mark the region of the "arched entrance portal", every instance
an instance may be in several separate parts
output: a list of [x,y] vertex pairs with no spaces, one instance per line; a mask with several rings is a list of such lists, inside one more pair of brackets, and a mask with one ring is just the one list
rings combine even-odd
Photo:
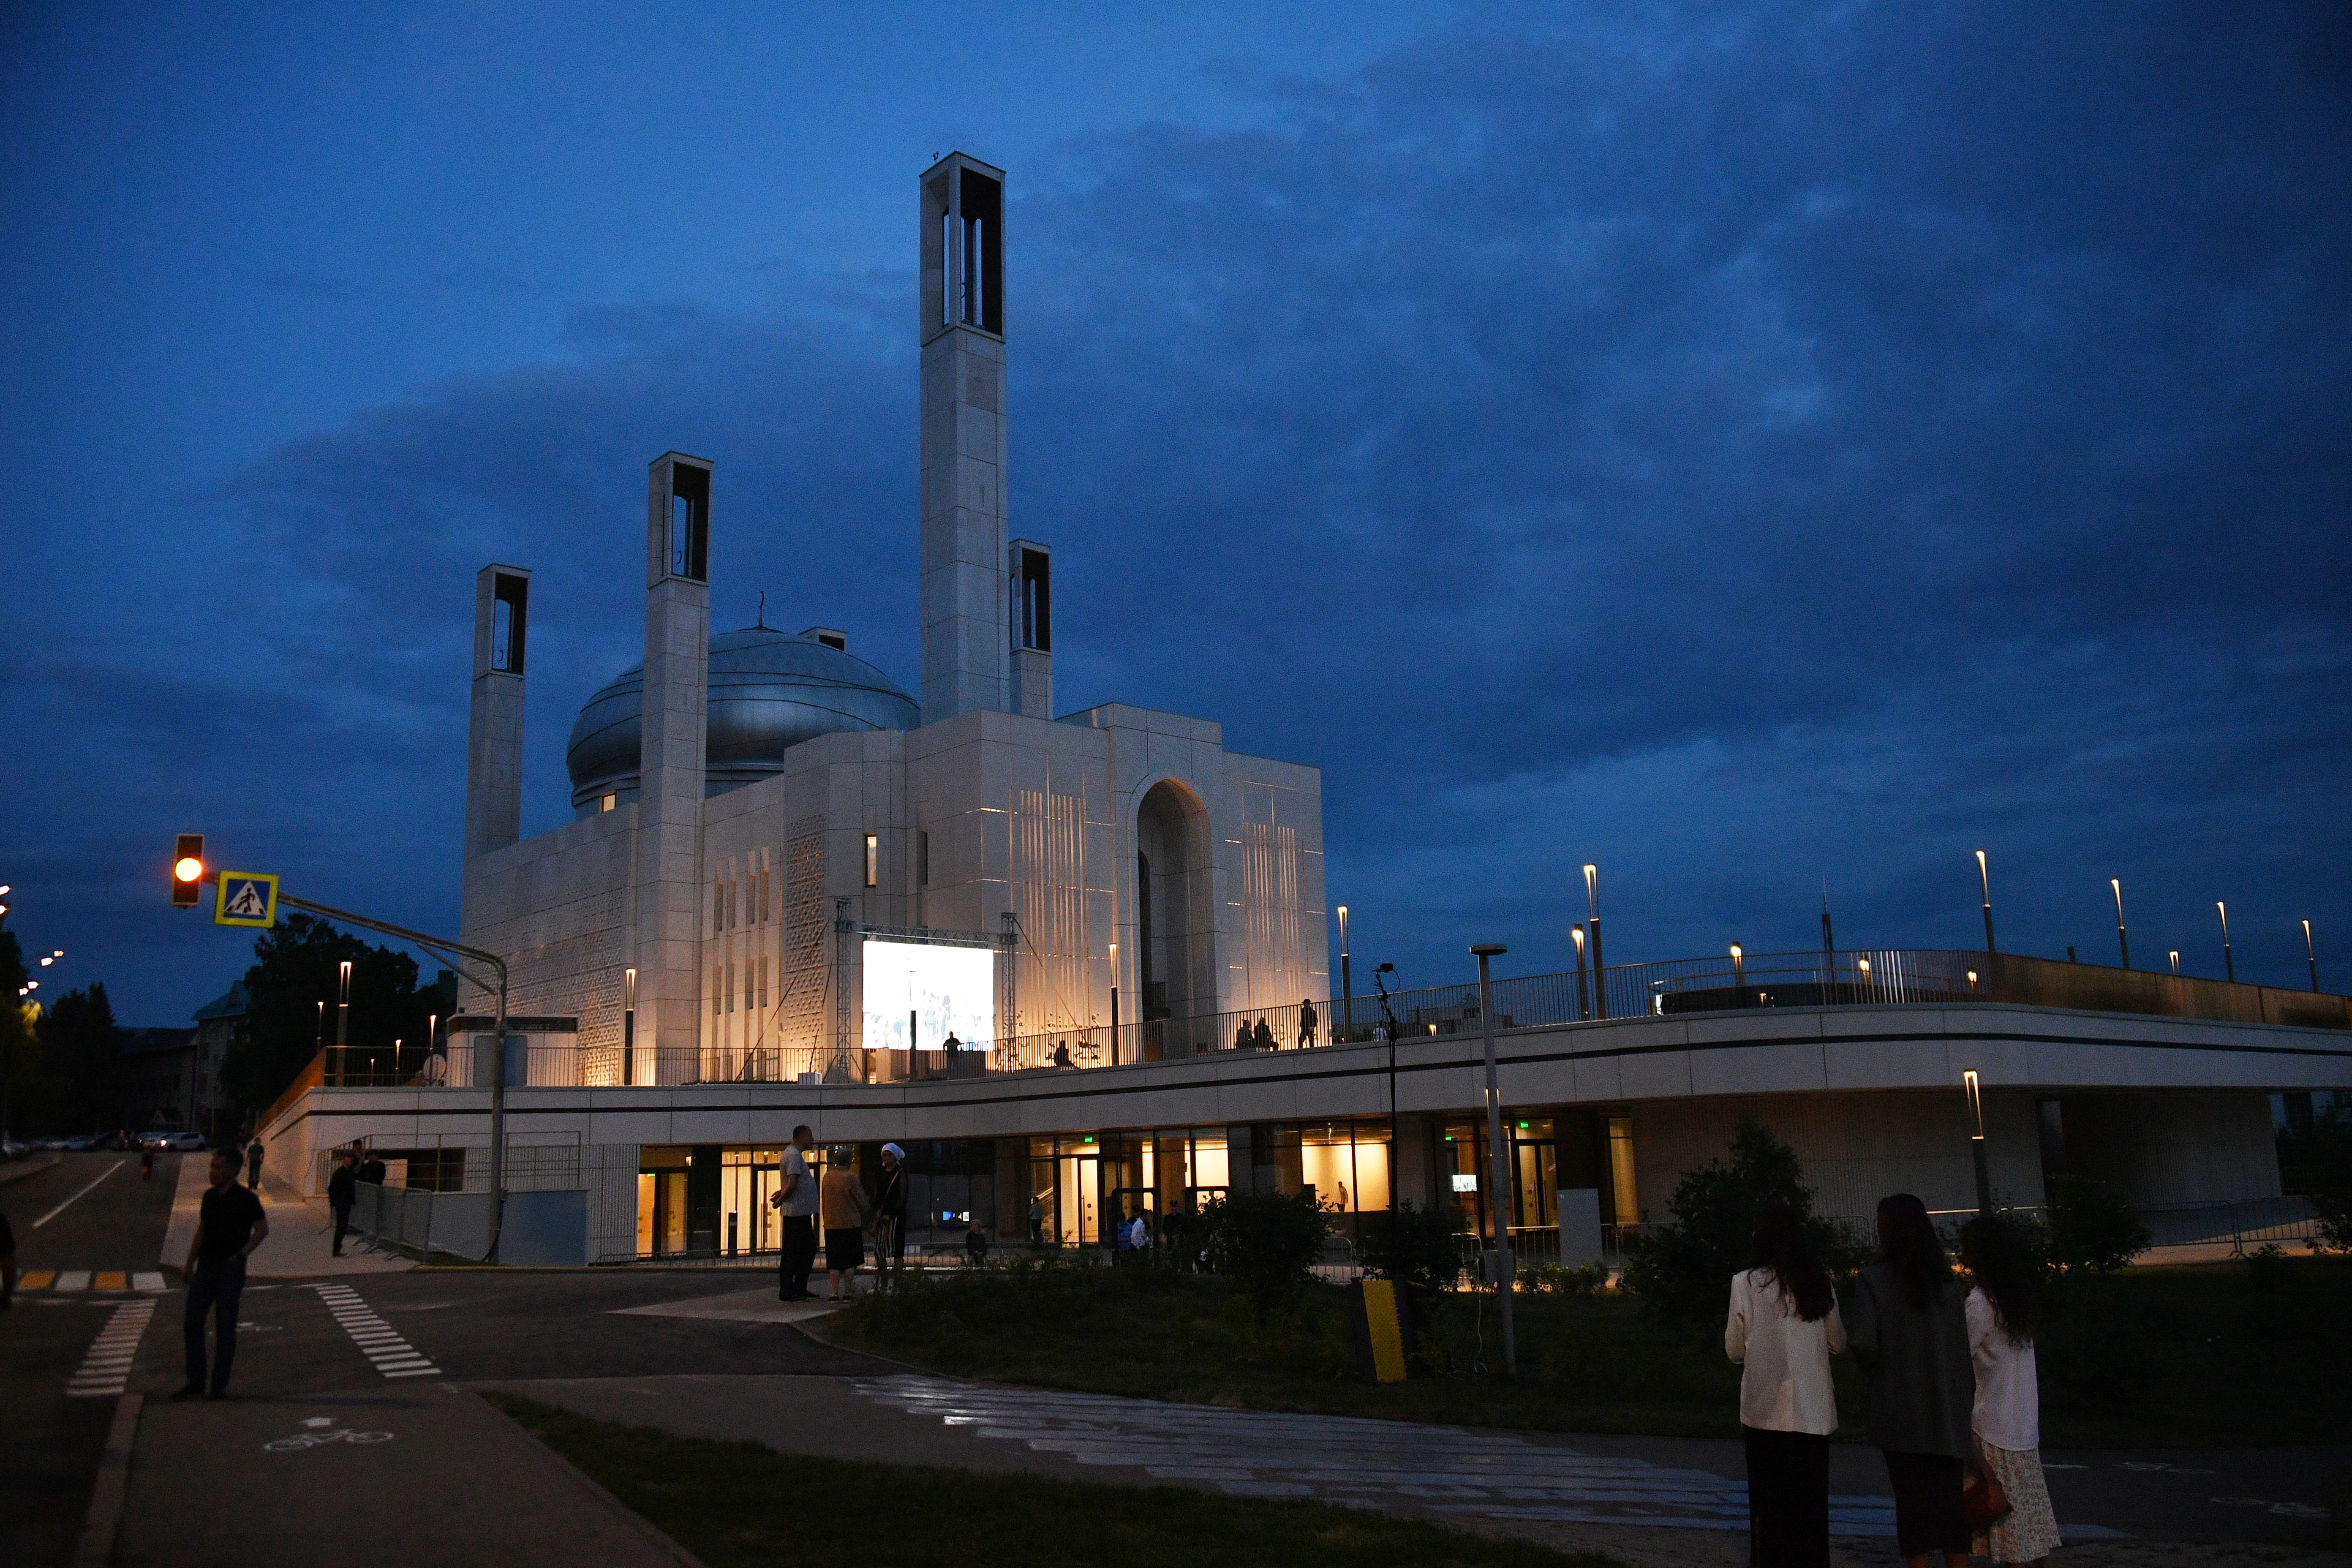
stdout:
[[1205,807],[1188,786],[1165,779],[1147,792],[1139,805],[1136,826],[1139,952],[1144,1059],[1193,1053],[1211,1045],[1206,1034],[1196,1043],[1182,1023],[1216,1012],[1213,858],[1210,822]]

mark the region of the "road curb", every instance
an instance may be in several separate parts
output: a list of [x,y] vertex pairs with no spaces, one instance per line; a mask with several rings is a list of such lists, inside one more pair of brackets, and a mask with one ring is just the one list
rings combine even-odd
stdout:
[[30,1177],[55,1167],[62,1163],[61,1158],[54,1155],[45,1161],[37,1163],[11,1164],[7,1169],[0,1169],[0,1187]]
[[[475,1401],[517,1435],[552,1460],[581,1489],[607,1506],[635,1532],[683,1568],[708,1568],[704,1562],[611,1492],[548,1444],[471,1388],[446,1383],[443,1386],[457,1396]],[[75,1568],[85,1568],[78,1559]]]
[[127,1498],[128,1474],[143,1399],[141,1394],[126,1394],[119,1397],[95,1479],[89,1513],[72,1559],[73,1568],[107,1568],[113,1559],[117,1537]]

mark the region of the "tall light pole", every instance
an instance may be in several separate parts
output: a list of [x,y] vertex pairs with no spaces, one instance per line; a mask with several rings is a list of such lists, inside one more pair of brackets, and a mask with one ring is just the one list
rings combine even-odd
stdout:
[[1118,1065],[1119,977],[1117,942],[1108,943],[1110,973],[1109,1005],[1110,1022],[1110,1065]]
[[2111,879],[2117,915],[2119,949],[2121,953],[2122,968],[2127,971],[2131,969],[2128,953],[2127,937],[2121,898],[2119,879]]
[[1994,937],[1992,908],[1990,896],[1989,866],[1985,850],[1979,849],[1975,853],[1979,868],[1982,890],[1986,951],[1990,956],[1997,952]]
[[634,1064],[637,971],[635,967],[625,967],[624,973],[624,997],[621,1070],[620,1080],[623,1085],[634,1085]]
[[1577,996],[1578,1016],[1580,1021],[1591,1017],[1590,996],[1587,986],[1586,935],[1581,925],[1575,925],[1570,928],[1577,961]]
[[1993,1211],[1985,1141],[1984,1121],[1979,1074],[1975,1069],[1967,1069],[1962,1074],[1965,1094],[1973,1122],[1971,1147],[1979,1215],[1989,1215]]
[[1470,951],[1478,960],[1480,1006],[1486,1079],[1486,1108],[1490,1142],[1489,1211],[1494,1216],[1496,1244],[1495,1274],[1499,1293],[1506,1376],[1516,1376],[1516,1350],[1512,1304],[1515,1266],[1508,1232],[1508,1199],[1517,1184],[1507,1158],[1501,1108],[1491,1004],[1490,959],[1508,951],[1504,944],[1489,943],[1473,946]]
[[2225,965],[2225,978],[2234,983],[2234,967],[2224,901],[2217,900],[2216,906],[2223,941]]
[[2306,919],[2300,921],[2306,940],[2307,962],[2309,965],[2310,987],[2315,993],[2320,990],[2315,960],[2315,949],[2313,942],[2311,922]]
[[1607,1014],[1601,940],[1601,918],[1598,911],[1597,881],[1597,865],[1587,863],[1582,868],[1588,893],[1589,917],[1594,984],[1595,1018],[1606,1018]]
[[1340,948],[1340,960],[1343,994],[1342,1032],[1352,1033],[1352,991],[1349,934],[1349,906],[1342,904],[1337,907]]
[[352,963],[347,960],[339,963],[339,993],[337,1053],[337,1069],[339,1074],[347,1069],[347,1035]]

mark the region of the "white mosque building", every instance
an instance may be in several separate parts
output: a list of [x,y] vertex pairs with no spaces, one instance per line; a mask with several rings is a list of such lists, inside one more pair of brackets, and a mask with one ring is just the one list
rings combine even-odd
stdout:
[[1474,986],[1372,1002],[1330,973],[1318,770],[1227,751],[1216,721],[1117,704],[1055,712],[1051,547],[1013,535],[1006,496],[1003,172],[956,153],[920,175],[920,684],[909,694],[829,628],[711,630],[710,567],[725,489],[709,460],[670,451],[649,466],[644,660],[586,700],[568,745],[572,822],[520,838],[523,709],[531,574],[495,563],[478,575],[461,939],[509,963],[507,1045],[479,992],[421,1068],[357,1082],[322,1060],[263,1118],[273,1165],[306,1191],[321,1185],[331,1150],[363,1140],[389,1160],[408,1243],[477,1256],[488,1245],[492,1129],[503,1126],[501,1259],[587,1263],[768,1251],[779,1150],[803,1121],[829,1148],[909,1147],[921,1239],[980,1224],[1000,1239],[1097,1246],[1115,1217],[1175,1212],[1234,1189],[1314,1190],[1347,1233],[1398,1203],[1450,1207],[1464,1232],[1574,1260],[1660,1219],[1680,1173],[1722,1153],[1739,1118],[1756,1116],[1797,1149],[1826,1214],[1861,1218],[1881,1193],[1910,1189],[1946,1211],[1977,1201],[1976,1143],[1999,1196],[2030,1207],[2060,1169],[2108,1182],[2174,1237],[2294,1229],[2272,1142],[2272,1098],[2352,1084],[2352,1006],[2345,998],[1979,952],[1843,952],[1656,963],[1506,981],[1491,1004],[1508,1152],[1487,1157],[1481,1007]]

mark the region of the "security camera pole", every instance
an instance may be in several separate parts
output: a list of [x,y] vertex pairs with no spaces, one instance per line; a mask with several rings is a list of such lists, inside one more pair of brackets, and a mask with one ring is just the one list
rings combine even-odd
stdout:
[[1516,1352],[1513,1305],[1515,1258],[1509,1245],[1507,1207],[1509,1169],[1501,1108],[1492,1015],[1489,960],[1508,951],[1504,944],[1477,944],[1469,950],[1478,959],[1480,1010],[1486,1076],[1486,1109],[1490,1140],[1488,1209],[1494,1217],[1496,1242],[1495,1275],[1498,1290],[1506,1375],[1516,1377]]

